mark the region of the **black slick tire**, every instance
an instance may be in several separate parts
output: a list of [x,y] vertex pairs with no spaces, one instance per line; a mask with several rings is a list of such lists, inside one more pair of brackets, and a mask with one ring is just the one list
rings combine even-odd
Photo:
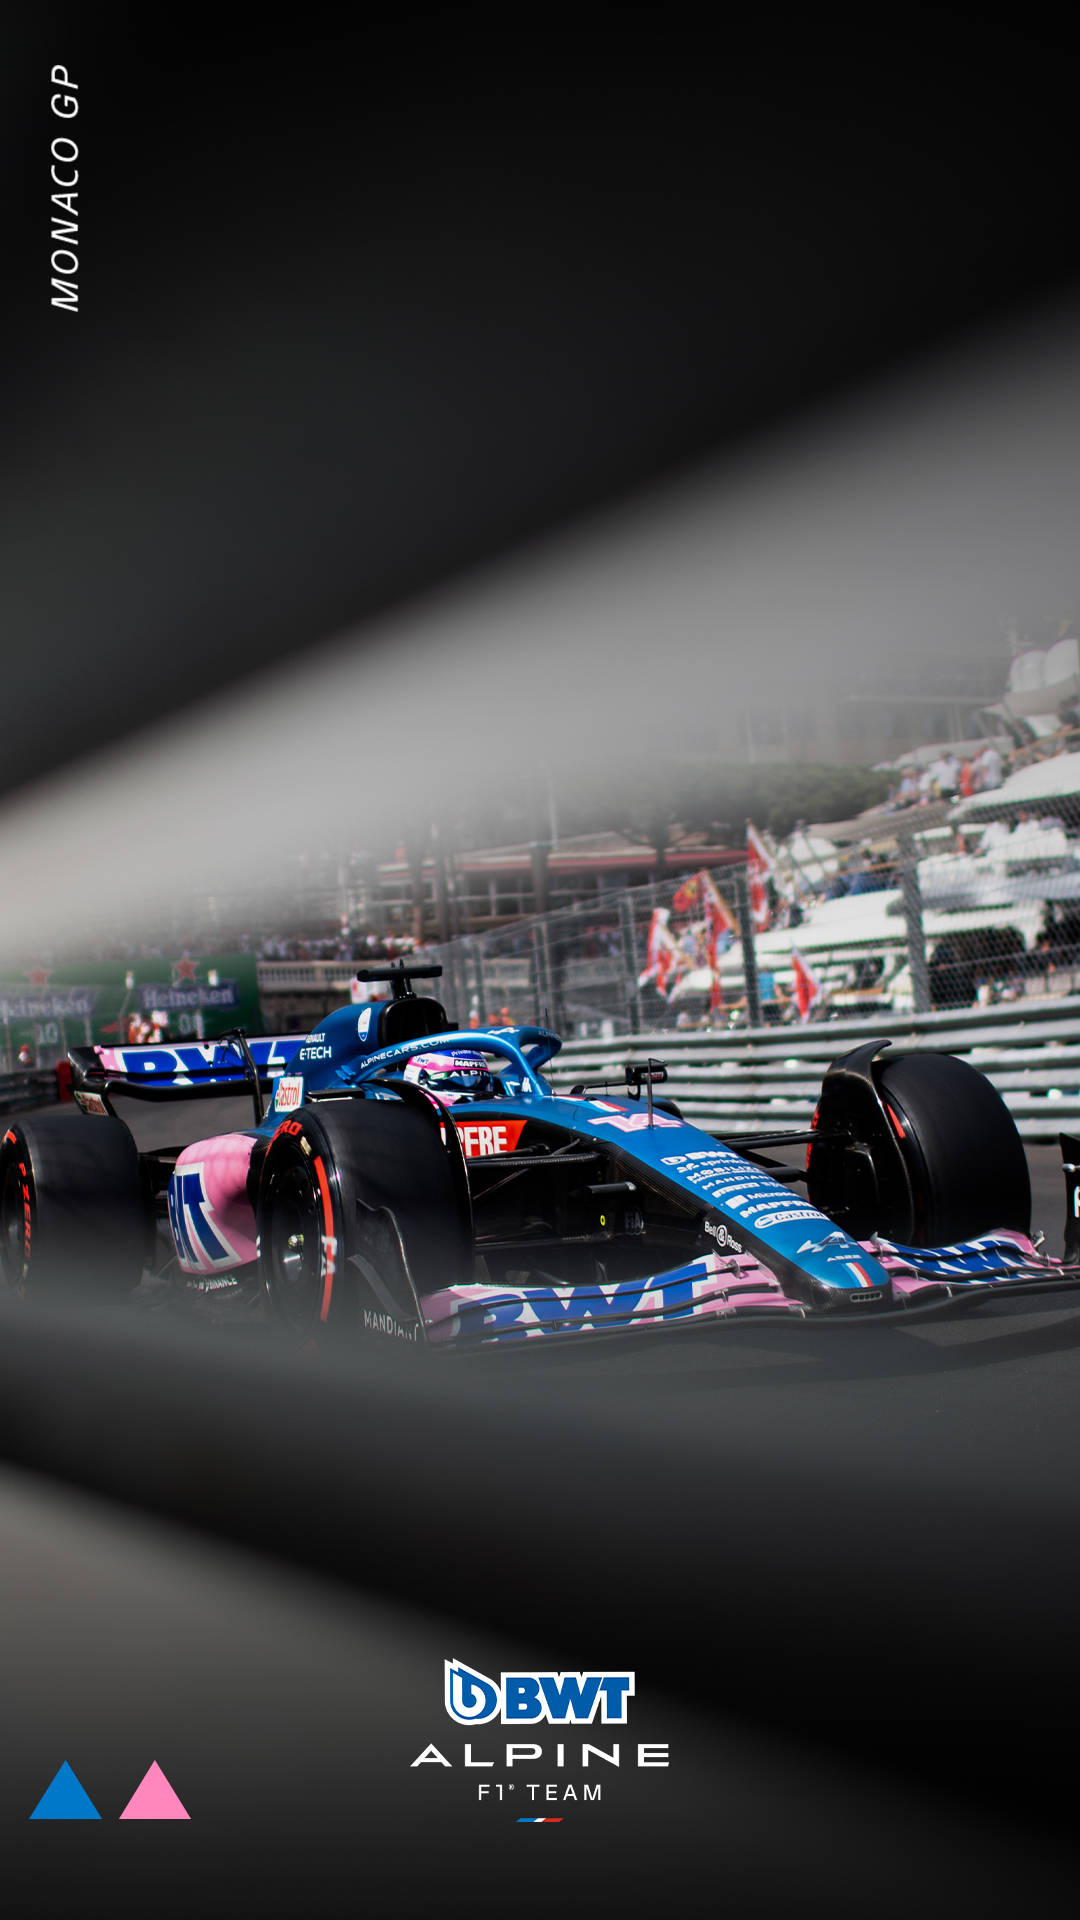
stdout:
[[989,1080],[969,1064],[947,1054],[915,1053],[886,1057],[877,1070],[878,1084],[891,1125],[898,1137],[912,1187],[911,1221],[880,1226],[879,1231],[912,1245],[935,1246],[973,1238],[999,1227],[1029,1232],[1031,1203],[1029,1172],[1023,1145],[1009,1110]]
[[380,1332],[390,1320],[419,1328],[419,1293],[444,1284],[460,1284],[471,1272],[471,1227],[463,1172],[440,1136],[440,1117],[426,1108],[395,1101],[359,1100],[301,1108],[276,1130],[262,1166],[257,1207],[260,1272],[274,1316],[291,1334],[303,1338],[365,1330],[365,1311],[383,1316]]
[[88,1116],[71,1107],[59,1112],[7,1120],[0,1135],[0,1287],[20,1296],[63,1290],[109,1297],[126,1293],[137,1285],[152,1251],[153,1217],[136,1146],[128,1129],[114,1116]]

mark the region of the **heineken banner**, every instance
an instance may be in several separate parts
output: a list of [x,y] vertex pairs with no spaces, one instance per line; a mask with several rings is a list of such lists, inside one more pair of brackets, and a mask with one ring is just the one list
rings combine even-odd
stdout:
[[154,957],[128,961],[66,963],[52,967],[30,962],[23,972],[0,977],[0,1070],[11,1071],[20,1065],[47,1065],[62,1057],[69,1046],[90,1044],[121,1045],[143,1038],[182,1039],[213,1038],[229,1028],[243,1026],[250,1035],[263,1032],[254,954],[239,954],[192,957],[184,954],[171,958]]

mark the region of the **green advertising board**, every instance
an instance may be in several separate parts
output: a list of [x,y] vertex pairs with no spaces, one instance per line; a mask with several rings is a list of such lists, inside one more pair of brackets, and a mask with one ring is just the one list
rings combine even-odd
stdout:
[[174,958],[152,957],[128,961],[72,962],[52,967],[30,963],[21,974],[12,972],[0,977],[0,1070],[11,1071],[18,1065],[20,1049],[29,1049],[34,1065],[48,1065],[63,1057],[69,1045],[124,1045],[133,1016],[159,1016],[168,1039],[211,1039],[230,1028],[243,1026],[250,1035],[263,1032],[255,956],[248,953]]

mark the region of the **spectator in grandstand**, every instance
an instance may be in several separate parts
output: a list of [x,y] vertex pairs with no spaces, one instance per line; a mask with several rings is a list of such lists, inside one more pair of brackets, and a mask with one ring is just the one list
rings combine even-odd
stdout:
[[1055,957],[1055,964],[1074,966],[1080,963],[1080,914],[1065,912],[1055,919],[1051,929],[1052,947]]
[[785,990],[772,971],[766,970],[759,973],[759,986],[763,1020],[765,1024],[778,1024],[786,1018],[793,1004],[790,996]]
[[848,868],[848,860],[844,857],[839,863],[836,873],[831,877],[825,889],[824,898],[830,900],[846,896],[851,890],[852,876]]
[[1002,819],[991,822],[983,832],[978,843],[978,853],[982,855],[988,854],[1002,847],[1010,838],[1010,829]]
[[1016,819],[1009,837],[1010,852],[1023,851],[1025,842],[1033,844],[1039,832],[1039,824],[1032,812],[1026,807],[1021,807],[1018,811]]
[[977,963],[963,934],[953,934],[939,940],[929,960],[928,973],[931,1002],[933,1009],[969,1006],[977,998],[977,986],[982,982],[977,980]]
[[887,889],[896,884],[895,867],[884,852],[880,851],[871,856],[866,865],[853,876],[848,890],[853,895]]
[[977,791],[988,791],[1001,787],[1003,778],[1003,768],[1000,754],[992,742],[988,743],[974,762],[975,785]]
[[1057,710],[1057,716],[1061,732],[1057,748],[1058,752],[1072,752],[1080,748],[1080,703],[1075,699],[1063,701]]
[[884,976],[885,961],[883,956],[864,956],[852,965],[845,980],[845,986],[856,991],[867,992],[876,988]]
[[951,750],[933,762],[928,770],[931,776],[932,786],[936,788],[936,797],[945,798],[953,796],[958,790],[961,768],[961,764],[957,756]]
[[1039,935],[1032,950],[1026,957],[1026,972],[1034,976],[1047,973],[1054,964],[1055,956],[1053,939],[1049,930],[1044,929]]
[[[759,969],[758,974],[759,999],[763,1024],[778,1024],[790,1015],[794,1005],[791,995],[787,993],[771,969]],[[748,1005],[745,993],[730,1004],[728,1009],[729,1019],[736,1015],[746,1019]]]

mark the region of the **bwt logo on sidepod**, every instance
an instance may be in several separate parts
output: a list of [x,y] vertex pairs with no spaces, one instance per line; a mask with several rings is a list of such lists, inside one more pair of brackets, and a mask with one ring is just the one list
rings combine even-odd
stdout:
[[634,1693],[634,1675],[597,1672],[561,1673],[502,1673],[500,1684],[457,1661],[445,1660],[445,1708],[451,1719],[463,1726],[483,1725],[499,1717],[504,1724],[593,1724],[598,1710],[603,1724],[626,1725],[629,1699]]

